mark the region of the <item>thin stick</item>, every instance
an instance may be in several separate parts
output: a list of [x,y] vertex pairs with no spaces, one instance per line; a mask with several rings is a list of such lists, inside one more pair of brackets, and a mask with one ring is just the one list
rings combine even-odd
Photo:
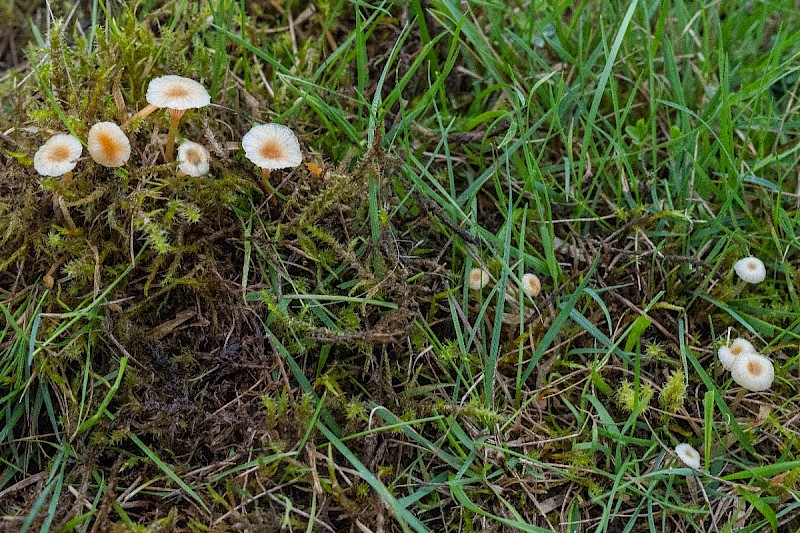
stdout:
[[54,209],[57,209],[61,214],[64,220],[65,226],[71,231],[76,229],[76,225],[70,215],[66,206],[63,198],[58,194],[54,193],[53,199]]
[[[53,195],[53,204],[54,210],[61,213],[66,227],[70,230],[75,230],[76,226],[73,220],[69,214],[68,209],[62,196],[54,192]],[[62,175],[61,182],[62,187],[66,189],[70,187],[73,181],[73,174],[71,170]]]
[[744,388],[741,388],[735,397],[730,404],[729,408],[732,414],[734,412],[748,391]]

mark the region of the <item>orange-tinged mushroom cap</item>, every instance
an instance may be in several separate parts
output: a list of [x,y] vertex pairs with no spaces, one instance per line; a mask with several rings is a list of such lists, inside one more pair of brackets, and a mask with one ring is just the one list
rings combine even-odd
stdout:
[[93,160],[99,164],[106,167],[119,167],[125,164],[131,156],[131,146],[129,140],[120,127],[116,124],[112,122],[100,122],[95,124],[90,128],[88,136],[88,150]]
[[774,380],[774,365],[768,358],[756,353],[747,352],[738,356],[734,362],[731,372],[734,381],[747,390],[757,392],[766,391],[771,387]]
[[48,139],[37,151],[34,156],[34,167],[39,174],[43,176],[61,176],[73,170],[82,152],[83,147],[77,138],[68,134],[57,134]]
[[146,97],[147,102],[155,107],[182,110],[205,107],[210,103],[210,95],[202,85],[196,81],[185,77],[174,75],[165,75],[151,80],[148,86]]
[[210,155],[207,149],[202,145],[185,139],[178,148],[177,153],[177,158],[180,170],[189,176],[198,177],[209,172]]
[[242,147],[247,158],[260,168],[271,170],[298,166],[302,161],[302,155],[298,139],[289,127],[277,124],[272,123],[254,126],[242,137]]

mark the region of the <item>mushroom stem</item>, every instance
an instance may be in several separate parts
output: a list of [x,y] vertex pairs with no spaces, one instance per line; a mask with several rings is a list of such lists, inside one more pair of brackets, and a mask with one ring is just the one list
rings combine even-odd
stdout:
[[271,186],[270,181],[270,176],[271,170],[267,168],[262,168],[262,187],[267,194],[271,193],[270,198],[270,204],[274,206],[278,204],[278,199],[277,192],[274,187]]
[[168,163],[174,162],[175,144],[175,140],[179,123],[181,118],[185,110],[169,109],[170,117],[170,127],[169,127],[167,144],[165,154],[165,158]]
[[143,108],[133,115],[129,117],[127,121],[123,125],[124,128],[126,126],[135,120],[139,118],[143,118],[154,112],[158,107],[152,104],[149,104]]
[[505,298],[507,301],[516,302],[519,296],[519,292],[516,286],[509,282],[506,287],[506,291]]
[[262,168],[262,182],[266,190],[270,190],[270,169],[266,168]]
[[730,404],[729,408],[731,412],[734,412],[748,391],[744,388],[741,388]]
[[54,209],[61,213],[62,217],[63,217],[65,226],[71,231],[76,229],[76,225],[70,215],[64,201],[63,197],[55,193],[54,192],[53,200],[53,204]]
[[61,265],[61,261],[57,261],[51,265],[47,272],[43,277],[42,282],[43,286],[47,289],[53,289],[55,282],[54,276]]
[[[70,230],[76,230],[76,225],[69,214],[68,210],[63,197],[56,193],[54,193],[53,202],[54,206],[54,210],[57,209],[63,217],[65,226]],[[72,184],[73,178],[73,171],[69,171],[62,175],[61,184],[63,188],[67,188]]]

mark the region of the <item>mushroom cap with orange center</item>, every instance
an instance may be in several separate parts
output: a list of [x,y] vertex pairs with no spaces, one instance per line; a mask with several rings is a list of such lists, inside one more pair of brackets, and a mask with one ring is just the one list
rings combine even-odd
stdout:
[[698,451],[690,445],[682,442],[675,447],[675,451],[681,461],[688,466],[695,469],[699,469],[701,464],[701,457]]
[[523,292],[532,298],[534,298],[540,294],[541,290],[541,282],[539,278],[535,274],[527,273],[522,276],[521,283]]
[[34,168],[41,176],[61,176],[73,170],[77,163],[78,159],[81,155],[83,148],[79,140],[74,136],[67,134],[57,134],[48,139],[37,151],[34,156]]
[[151,80],[147,88],[146,99],[148,103],[156,107],[182,110],[205,107],[210,103],[210,95],[202,85],[195,80],[175,75],[165,75]]
[[725,370],[731,370],[737,358],[744,353],[757,353],[755,347],[748,341],[741,338],[736,338],[730,346],[721,346],[718,351],[718,357]]
[[131,146],[128,138],[119,126],[112,122],[100,122],[93,125],[90,129],[88,135],[88,150],[93,160],[99,164],[106,167],[119,167],[125,164],[131,156]]
[[750,391],[759,392],[768,390],[771,386],[774,380],[774,367],[772,362],[768,358],[756,353],[745,353],[737,357],[731,370],[731,374],[735,382],[744,388]]
[[279,124],[270,123],[254,126],[242,137],[242,146],[248,159],[260,168],[269,170],[293,167],[300,165],[302,161],[302,155],[298,139],[291,129]]
[[491,275],[487,270],[479,268],[472,268],[470,272],[469,278],[468,282],[470,289],[478,291],[489,284],[491,280]]
[[739,260],[734,265],[734,269],[738,276],[744,281],[748,283],[755,284],[759,283],[766,278],[766,271],[764,263],[760,259],[750,256]]
[[198,177],[208,173],[210,162],[210,155],[207,149],[202,145],[185,139],[177,149],[177,160],[179,164],[179,169],[189,176]]

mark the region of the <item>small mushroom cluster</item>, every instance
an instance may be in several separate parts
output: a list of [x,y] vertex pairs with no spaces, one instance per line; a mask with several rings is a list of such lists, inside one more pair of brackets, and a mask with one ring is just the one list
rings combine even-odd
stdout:
[[[723,367],[731,373],[733,380],[743,388],[740,394],[744,394],[747,391],[760,392],[768,390],[772,386],[774,379],[774,366],[770,359],[758,353],[753,344],[743,338],[737,338],[729,345],[723,345],[718,350],[718,357]],[[696,449],[684,442],[675,446],[675,452],[680,460],[687,466],[696,470],[700,468],[700,456]]]
[[[86,145],[90,156],[97,163],[105,167],[116,168],[126,164],[131,154],[131,143],[124,130],[132,121],[148,116],[157,109],[168,109],[170,119],[165,156],[167,163],[175,160],[175,143],[181,118],[188,109],[201,108],[210,104],[210,95],[201,84],[191,79],[174,75],[167,75],[150,80],[146,94],[147,105],[135,114],[121,126],[111,122],[98,122],[90,128]],[[263,124],[255,126],[244,135],[242,142],[246,157],[261,169],[266,178],[270,170],[299,166],[302,161],[302,155],[297,136],[288,127],[277,124]],[[72,178],[72,172],[82,154],[83,146],[79,139],[70,134],[56,134],[46,141],[37,151],[34,157],[34,168],[42,176],[62,177],[65,186],[69,185]],[[178,174],[198,177],[208,173],[211,159],[208,149],[201,144],[184,139],[177,149]]]
[[[760,354],[750,342],[738,337],[729,345],[721,346],[718,350],[718,357],[725,370],[730,371],[734,381],[743,388],[740,397],[745,391],[760,392],[768,390],[774,382],[774,365],[770,359]],[[735,274],[747,284],[758,284],[766,279],[766,269],[763,261],[753,256],[749,256],[737,261],[734,265]],[[685,465],[695,470],[701,469],[701,455],[694,447],[687,443],[680,443],[675,446],[674,451],[680,461]],[[469,273],[468,282],[469,288],[474,291],[480,291],[491,283],[493,277],[486,268],[474,268]],[[541,282],[535,274],[527,273],[521,278],[521,290],[533,299],[541,292]],[[514,288],[510,287],[509,297],[513,297]]]
[[[718,357],[725,370],[730,371],[734,381],[748,391],[760,392],[768,390],[774,381],[774,365],[770,359],[758,353],[753,344],[743,338],[737,338],[729,345],[723,345],[718,350]],[[766,277],[766,269],[762,260],[752,256],[748,256],[737,261],[734,265],[734,271],[742,281],[751,284],[761,283]]]
[[[760,392],[768,390],[772,386],[774,379],[774,366],[770,359],[758,353],[753,344],[743,338],[737,338],[729,345],[722,345],[718,351],[718,358],[725,369],[731,372],[733,380],[743,388],[740,394],[744,394],[745,391]],[[700,455],[690,444],[682,443],[675,446],[675,452],[680,460],[686,465],[696,470],[700,468]]]
[[[503,297],[502,312],[502,323],[507,324],[518,324],[521,316],[526,323],[534,318],[535,311],[527,302],[526,298],[535,299],[541,292],[541,281],[534,273],[525,273],[519,281],[519,286],[508,279]],[[473,293],[480,294],[483,289],[491,286],[495,278],[487,268],[472,268],[469,273],[467,284]]]
[[[478,291],[489,285],[492,279],[490,272],[482,268],[473,268],[470,272],[468,283],[471,290]],[[521,288],[524,293],[533,299],[541,293],[541,281],[534,273],[526,273],[522,276],[521,283]]]
[[724,345],[718,349],[718,357],[725,370],[730,371],[734,381],[748,391],[759,392],[766,391],[771,387],[774,380],[774,365],[770,359],[760,354],[749,341],[737,337],[730,346]]
[[[731,343],[721,346],[718,350],[717,355],[724,369],[731,372],[732,379],[743,388],[740,397],[745,391],[760,392],[768,390],[774,382],[774,366],[771,360],[757,351],[752,343],[742,338],[736,338]],[[764,263],[756,257],[750,256],[739,260],[734,265],[734,271],[741,280],[749,284],[756,284],[762,282],[766,277],[766,269]],[[687,443],[679,443],[674,450],[679,459],[687,466],[696,470],[700,468],[701,458],[697,450]]]

